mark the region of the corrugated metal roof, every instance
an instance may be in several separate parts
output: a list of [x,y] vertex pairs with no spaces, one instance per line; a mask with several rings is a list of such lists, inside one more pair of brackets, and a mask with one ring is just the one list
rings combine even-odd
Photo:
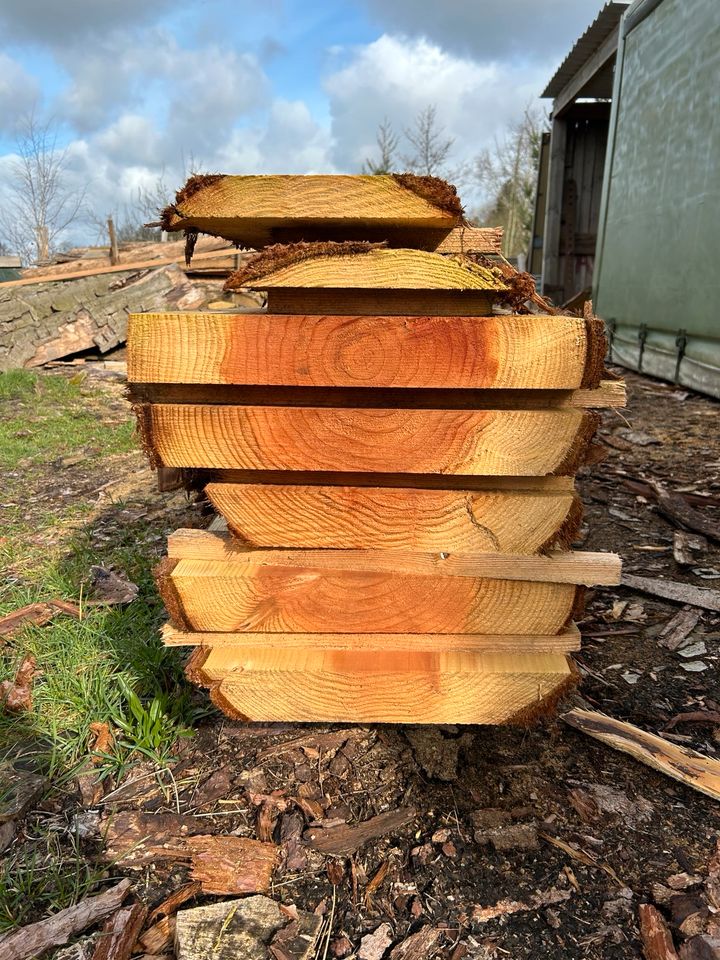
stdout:
[[629,2],[607,2],[594,21],[577,41],[542,93],[542,98],[555,98],[615,28],[620,21],[629,4]]

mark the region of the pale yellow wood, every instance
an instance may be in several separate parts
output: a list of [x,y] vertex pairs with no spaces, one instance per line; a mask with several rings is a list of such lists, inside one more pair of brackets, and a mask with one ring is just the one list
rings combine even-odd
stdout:
[[191,195],[185,196],[180,192],[174,205],[166,210],[163,218],[165,228],[171,231],[194,228],[251,246],[261,246],[273,240],[274,231],[305,228],[311,232],[305,239],[331,239],[339,228],[349,238],[362,239],[372,231],[383,237],[382,230],[401,226],[408,230],[431,229],[447,232],[460,221],[459,213],[452,213],[403,186],[391,176],[345,175],[262,175],[240,176],[227,175],[218,178],[212,177],[189,184]]
[[503,227],[483,227],[459,226],[452,229],[443,240],[434,248],[436,253],[447,254],[472,253],[495,254],[500,254],[502,246]]
[[462,290],[503,291],[508,288],[498,273],[460,255],[448,256],[421,250],[395,249],[373,249],[368,252],[342,255],[311,256],[287,266],[269,270],[261,276],[250,279],[247,271],[252,265],[231,275],[225,285],[226,289],[245,288],[263,290],[274,288],[299,288],[437,290]]
[[[128,333],[128,381],[141,383],[218,384],[305,386],[531,389],[577,390],[583,382],[588,358],[588,327],[581,318],[537,315],[470,317],[321,316],[174,312],[130,315]],[[602,391],[582,390],[582,396],[565,399],[571,405],[618,405],[624,387],[620,382],[606,382]]]
[[179,529],[168,537],[168,555],[171,559],[206,560],[216,561],[216,571],[230,578],[241,578],[260,568],[288,567],[324,571],[345,571],[384,572],[412,576],[483,578],[597,585],[616,585],[620,583],[621,561],[617,554],[592,552],[557,552],[544,556],[490,552],[478,553],[426,553],[386,549],[267,549],[243,546],[227,532],[191,529]]
[[569,653],[580,649],[580,632],[573,622],[556,636],[543,636],[447,634],[367,634],[285,633],[281,635],[269,633],[256,633],[181,631],[166,623],[160,631],[165,646],[234,647],[296,649],[375,651],[403,650],[432,652],[445,651],[528,653]]
[[140,409],[145,444],[157,457],[158,465],[174,467],[263,470],[325,471],[523,476],[573,472],[581,462],[596,425],[595,416],[575,409],[517,411],[400,409],[367,408],[363,409],[189,404],[152,404]]
[[596,389],[590,389],[584,388],[572,391],[567,397],[567,406],[589,409],[612,408],[621,408],[627,406],[627,393],[625,381],[603,380]]
[[371,548],[448,552],[535,553],[559,540],[570,543],[579,526],[580,513],[574,491],[551,492],[515,490],[483,491],[370,487],[218,483],[209,483],[205,489],[216,510],[225,517],[234,534],[249,545],[262,547]]
[[581,589],[573,584],[452,576],[267,565],[256,566],[228,561],[181,559],[159,584],[177,626],[209,632],[238,631],[268,632],[415,633],[556,634],[572,619]]
[[198,671],[199,679],[213,687],[213,700],[227,712],[252,720],[283,721],[430,723],[502,723],[548,709],[546,699],[555,697],[572,683],[573,675],[566,657],[560,654],[485,654],[461,652],[433,653],[395,653],[262,649],[237,651],[231,654],[224,648],[215,648]]

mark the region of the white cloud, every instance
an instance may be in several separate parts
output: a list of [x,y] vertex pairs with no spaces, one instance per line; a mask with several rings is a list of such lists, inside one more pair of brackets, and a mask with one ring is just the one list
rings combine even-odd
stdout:
[[375,136],[378,125],[386,116],[398,134],[411,125],[417,114],[429,105],[436,106],[438,123],[443,126],[446,135],[454,138],[451,166],[464,166],[501,134],[509,121],[521,115],[524,107],[536,97],[538,87],[549,71],[547,62],[521,71],[504,61],[479,61],[449,53],[426,39],[384,35],[372,43],[355,49],[349,62],[330,75],[324,83],[330,102],[334,143],[333,159],[339,170],[358,171],[367,157],[376,154]]
[[9,56],[0,51],[0,130],[8,132],[12,131],[17,120],[32,109],[39,95],[38,83],[24,70],[22,66]]

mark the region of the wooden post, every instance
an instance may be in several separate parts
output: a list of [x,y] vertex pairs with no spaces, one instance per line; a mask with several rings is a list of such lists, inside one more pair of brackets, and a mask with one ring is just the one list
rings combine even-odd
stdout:
[[110,262],[113,266],[119,264],[119,250],[113,217],[108,215],[107,222],[110,250]]

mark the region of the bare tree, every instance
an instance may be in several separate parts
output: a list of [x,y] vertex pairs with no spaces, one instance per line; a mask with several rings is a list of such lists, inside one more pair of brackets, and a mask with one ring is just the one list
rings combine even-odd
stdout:
[[380,157],[376,161],[368,157],[363,166],[363,172],[375,175],[391,173],[396,167],[395,157],[399,144],[399,139],[390,122],[386,117],[377,129],[376,139]]
[[544,114],[527,107],[521,120],[511,125],[502,139],[496,139],[493,148],[484,151],[477,159],[475,166],[475,176],[489,199],[485,207],[479,217],[485,224],[504,227],[503,252],[509,257],[527,250],[532,226],[533,202],[542,133],[545,126]]
[[20,255],[24,262],[40,262],[47,261],[64,233],[81,212],[85,192],[74,190],[68,180],[68,149],[58,148],[58,128],[52,121],[42,124],[32,112],[21,123],[15,146],[16,159],[11,161],[0,214],[0,232],[6,243]]
[[403,162],[411,172],[421,175],[438,176],[447,175],[446,165],[454,142],[453,138],[444,136],[444,128],[438,124],[435,105],[429,105],[417,115],[413,127],[404,129],[405,137],[413,149],[412,153],[402,158]]

